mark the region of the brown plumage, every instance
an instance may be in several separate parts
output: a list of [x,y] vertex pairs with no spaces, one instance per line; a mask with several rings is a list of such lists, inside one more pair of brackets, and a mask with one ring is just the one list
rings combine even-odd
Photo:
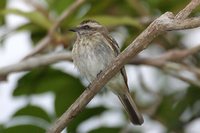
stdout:
[[[93,20],[85,20],[78,26],[74,29],[70,30],[73,31],[77,33],[77,38],[72,51],[72,56],[75,64],[79,70],[81,74],[85,76],[90,82],[94,80],[99,73],[113,61],[116,56],[120,53],[119,48],[117,43],[109,34],[109,33],[106,28],[101,25],[97,22]],[[120,72],[115,75],[105,86],[117,95],[124,106],[124,107],[126,111],[129,115],[132,123],[137,125],[141,125],[144,121],[142,116],[139,112],[130,94],[129,89],[127,83],[127,78],[126,73],[124,67],[123,67]]]

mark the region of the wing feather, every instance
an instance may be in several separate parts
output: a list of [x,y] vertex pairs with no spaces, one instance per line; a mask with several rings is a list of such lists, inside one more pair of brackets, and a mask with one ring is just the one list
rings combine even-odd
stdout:
[[[102,34],[108,43],[110,48],[114,51],[115,56],[118,56],[120,54],[120,50],[118,44],[117,43],[113,38],[113,37],[108,34],[104,33],[102,33]],[[128,88],[127,79],[127,77],[126,72],[124,67],[120,70],[125,82],[127,88]]]

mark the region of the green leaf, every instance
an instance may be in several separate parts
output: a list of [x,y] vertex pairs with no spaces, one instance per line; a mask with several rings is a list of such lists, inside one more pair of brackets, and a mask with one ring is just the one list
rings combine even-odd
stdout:
[[116,3],[120,1],[115,2],[117,1],[115,0],[116,1],[111,0],[103,1],[105,2],[100,1],[96,1],[92,0],[90,2],[91,6],[92,4],[91,8],[87,14],[87,15],[91,16],[89,15],[100,14],[106,13],[106,11],[110,9],[110,6],[112,6],[116,4]]
[[199,96],[200,92],[200,91],[199,87],[195,86],[190,86],[189,88],[188,86],[188,90],[187,93],[185,97],[187,98],[188,104],[190,106],[191,106],[196,102],[200,100],[200,94]]
[[93,131],[87,132],[90,133],[119,133],[122,129],[119,127],[100,127],[100,128],[92,130]]
[[2,9],[6,7],[7,1],[8,0],[1,0],[0,3],[0,9]]
[[[182,0],[181,2],[177,0],[167,0],[169,1],[163,0],[147,0],[149,1],[143,0],[143,2],[147,4],[150,8],[150,9],[155,11],[156,10],[159,10],[163,13],[167,11],[169,11],[176,12],[180,10],[186,6],[188,2],[188,0]],[[159,12],[157,11],[155,12]]]
[[104,112],[105,110],[106,112],[106,108],[104,107],[96,107],[92,108],[87,108],[82,111],[84,112],[82,112],[71,122],[67,128],[67,131],[70,132],[76,132],[77,127],[81,124],[79,123],[81,123],[88,119],[92,117],[97,116]]
[[3,41],[8,37],[9,37],[9,35],[13,34],[13,33],[25,31],[29,32],[31,35],[31,40],[34,42],[32,43],[33,45],[38,43],[47,33],[48,31],[35,24],[31,22],[29,23],[30,22],[23,24],[19,26],[14,29],[13,29],[7,33],[3,36],[1,37],[0,41],[4,42]]
[[56,0],[46,0],[46,1],[48,4],[50,9],[53,10],[58,14],[60,14],[74,2],[74,0],[59,0],[59,2]]
[[41,30],[37,29],[39,30],[35,29],[35,31],[31,32],[31,40],[32,40],[34,45],[38,44],[38,43],[47,33],[47,31],[43,30]]
[[13,114],[13,117],[20,116],[31,116],[38,117],[45,120],[49,122],[51,122],[51,118],[50,117],[47,113],[48,112],[46,112],[41,108],[37,106],[31,105],[27,105],[29,106],[26,106],[20,109]]
[[166,125],[169,131],[173,129],[179,129],[181,126],[181,124],[179,120],[180,116],[180,112],[179,111],[175,109],[175,103],[177,103],[174,98],[176,96],[172,94],[173,95],[164,96],[162,101],[160,105],[157,110],[156,115],[161,122]]
[[16,9],[5,9],[0,11],[0,15],[13,14],[15,14],[26,18],[33,23],[43,28],[48,30],[51,26],[52,25],[48,19],[39,12],[38,11],[26,12]]
[[43,133],[46,131],[44,129],[33,125],[17,125],[19,126],[15,126],[4,129],[2,133]]
[[[188,86],[186,93],[185,91],[177,92],[173,94],[166,96],[164,96],[162,101],[160,105],[157,110],[156,115],[160,121],[167,127],[168,131],[179,131],[183,129],[183,125],[181,120],[180,118],[185,111],[189,108],[192,110],[193,105],[200,100],[200,95],[199,97],[200,91],[199,87],[194,86],[190,86],[189,88]],[[191,113],[189,117],[191,118],[195,117],[194,114]],[[182,93],[182,97],[180,97],[180,93]],[[194,111],[198,112],[197,110]]]
[[55,111],[57,116],[60,116],[77,98],[83,91],[84,89],[84,87],[78,79],[71,77],[71,78],[65,81],[66,82],[69,84],[65,85],[65,88],[56,92],[55,103]]
[[14,33],[25,31],[29,32],[31,35],[31,39],[33,42],[33,44],[38,44],[36,43],[47,34],[47,30],[43,29],[39,26],[31,22],[29,22],[24,24],[23,24],[19,26],[14,29],[13,29],[2,35],[0,39],[0,43],[4,44],[3,42],[10,36],[8,35],[16,34]]
[[[56,92],[55,105],[55,110],[57,117],[58,117],[66,111],[69,107],[78,97],[82,92],[84,87],[81,83],[76,80],[78,79],[74,79],[74,80],[70,82],[72,83],[67,89],[63,89],[61,90]],[[74,121],[72,121],[68,127],[68,131],[73,132],[75,132],[79,124],[85,120],[96,115],[98,115],[104,111],[106,109],[103,107],[98,107],[94,108],[89,108],[85,109],[82,113],[80,113]]]
[[39,26],[31,22],[21,25],[12,31],[18,32],[22,31],[26,31],[30,32],[31,36],[31,40],[33,41],[33,44],[37,44],[47,33],[48,32],[44,29],[43,29]]
[[15,89],[14,90],[13,95],[16,96],[27,95],[38,94],[51,91],[55,92],[64,89],[62,90],[67,90],[73,88],[73,89],[76,88],[77,85],[81,86],[83,89],[83,87],[79,79],[75,78],[74,77],[59,70],[54,69],[49,67],[39,67],[41,68],[36,68],[34,69],[30,72],[25,75],[20,79],[19,80]]
[[0,124],[0,133],[2,133],[5,128],[4,125]]
[[41,29],[42,28],[37,25],[33,23],[29,22],[30,23],[26,23],[21,25],[14,30],[16,31],[20,31],[18,32],[23,31],[27,31],[31,32],[40,31]]
[[[7,0],[0,0],[0,9],[5,9],[6,7]],[[0,25],[3,25],[5,22],[5,17],[4,16],[0,16]]]
[[[192,110],[193,105],[197,102],[200,101],[200,90],[198,87],[194,86],[189,86],[186,92],[177,92],[173,94],[166,96],[164,96],[162,101],[159,107],[158,107],[156,115],[161,122],[163,122],[169,131],[177,131],[183,129],[183,125],[181,120],[180,119],[181,115],[189,108]],[[194,119],[196,114],[191,113],[189,117]],[[180,97],[180,93],[181,95],[183,97]],[[197,110],[194,111],[198,112]]]
[[[186,109],[191,108],[189,109],[193,110],[193,105],[198,102],[200,101],[200,95],[199,97],[200,91],[200,89],[198,87],[194,86],[191,86],[187,88],[187,92],[186,93],[182,98],[177,104],[175,107],[175,109],[179,112],[180,116]],[[191,113],[190,116],[190,118],[195,117],[196,114]],[[199,111],[196,110],[193,112],[197,111],[195,112],[199,112],[200,110]]]

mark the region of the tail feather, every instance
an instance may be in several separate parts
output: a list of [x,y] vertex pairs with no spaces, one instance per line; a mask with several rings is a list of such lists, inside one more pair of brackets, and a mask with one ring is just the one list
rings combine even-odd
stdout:
[[136,125],[142,125],[144,121],[142,116],[138,110],[129,92],[127,93],[122,95],[118,95],[118,96],[120,100],[124,106],[125,109],[129,116],[132,123]]

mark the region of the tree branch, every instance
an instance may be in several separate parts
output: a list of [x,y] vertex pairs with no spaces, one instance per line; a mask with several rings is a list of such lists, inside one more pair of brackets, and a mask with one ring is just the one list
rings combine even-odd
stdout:
[[[163,54],[158,57],[154,58],[142,58],[132,59],[130,62],[130,64],[139,65],[147,65],[156,67],[163,70],[169,74],[183,81],[196,86],[200,87],[200,85],[198,82],[182,76],[179,75],[175,72],[179,72],[182,70],[186,70],[192,73],[198,77],[196,78],[200,77],[200,69],[198,68],[185,65],[184,65],[177,63],[173,63],[169,61],[177,62],[181,61],[187,57],[196,53],[200,51],[200,45],[197,46],[189,49],[183,50],[172,50]],[[171,71],[169,70],[173,70],[173,74]]]
[[[172,18],[174,18],[173,13],[167,12],[150,24],[147,28],[147,29],[142,32],[125,50],[118,56],[116,58],[106,69],[102,71],[99,75],[81,95],[69,108],[49,129],[46,133],[58,133],[62,131],[74,118],[77,114],[78,115],[90,101],[101,89],[122,67],[141,51],[145,49],[150,43],[154,38],[161,34],[165,31],[168,31],[169,29],[167,25],[173,24],[173,22],[177,20]],[[190,13],[190,12],[185,15],[178,17],[180,18],[186,18]],[[199,4],[198,1],[195,5],[197,6]]]
[[[27,59],[15,64],[1,68],[0,71],[0,81],[3,80],[5,80],[5,77],[9,74],[13,72],[26,71],[36,67],[47,65],[58,62],[64,60],[72,60],[70,54],[65,52],[61,52],[63,53],[59,53],[41,56],[33,57]],[[170,60],[179,60],[180,57],[181,59],[187,56],[195,53],[200,50],[200,46],[198,46],[193,48],[185,50],[176,50],[170,51],[154,59],[134,59],[129,62],[136,65],[144,64],[158,67],[162,66],[165,61]],[[191,28],[195,28],[200,26],[200,17],[198,17],[196,18],[187,19],[183,20],[174,20],[173,23],[168,24],[167,22],[166,25],[166,26],[168,30],[181,30]],[[49,40],[51,40],[49,36],[46,37],[49,37],[45,39],[43,43],[42,41],[41,44],[45,44],[48,43]]]
[[56,53],[37,57],[32,57],[15,64],[1,68],[0,71],[0,81],[4,79],[8,74],[15,72],[25,71],[30,70],[37,67],[46,65],[54,63],[65,60],[72,60],[71,56],[71,52],[64,52],[60,53]]
[[192,48],[183,50],[171,50],[157,57],[153,58],[136,58],[132,59],[129,63],[131,64],[138,65],[148,65],[158,67],[164,67],[167,61],[179,61],[183,59],[200,51],[200,45],[196,46]]
[[196,18],[192,18],[181,20],[177,20],[175,19],[172,24],[165,25],[169,28],[166,28],[169,30],[167,31],[174,30],[179,30],[186,29],[190,29],[194,28],[199,27],[200,17],[194,17]]
[[192,85],[196,86],[200,88],[200,82],[198,81],[193,80],[189,78],[179,75],[181,74],[174,73],[174,70],[173,72],[167,69],[163,69],[164,71],[165,72],[171,75],[176,78],[181,80]]
[[175,19],[181,19],[182,20],[187,18],[196,7],[200,4],[200,0],[191,0],[191,2],[182,10],[175,16]]

